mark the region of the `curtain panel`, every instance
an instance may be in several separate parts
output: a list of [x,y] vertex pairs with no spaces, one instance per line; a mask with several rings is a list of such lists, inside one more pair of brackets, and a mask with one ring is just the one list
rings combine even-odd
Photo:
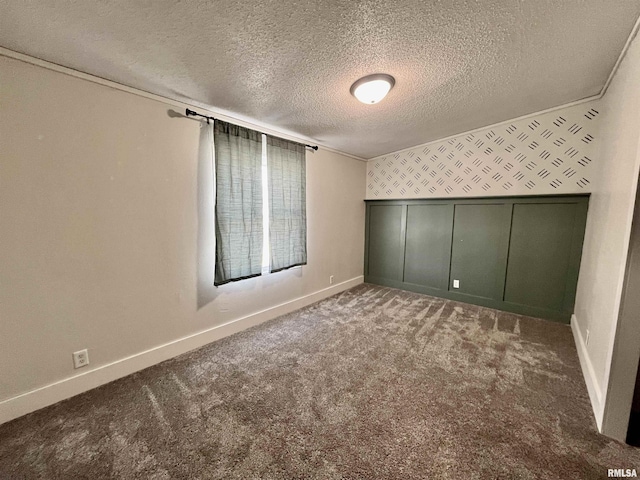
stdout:
[[269,206],[270,271],[275,272],[307,263],[306,220],[306,164],[305,145],[267,135],[267,151]]
[[263,242],[262,187],[261,173],[262,143],[262,133],[215,119],[214,127],[216,195],[215,212],[216,246],[215,275],[214,284],[218,285],[259,275],[261,275]]

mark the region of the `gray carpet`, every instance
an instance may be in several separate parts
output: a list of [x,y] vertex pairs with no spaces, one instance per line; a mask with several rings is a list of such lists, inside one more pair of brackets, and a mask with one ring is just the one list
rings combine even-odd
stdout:
[[607,478],[607,468],[640,468],[640,451],[600,436],[596,430],[569,326],[377,286],[364,284],[313,305],[22,418],[0,426],[0,478],[22,478],[287,479],[600,479]]

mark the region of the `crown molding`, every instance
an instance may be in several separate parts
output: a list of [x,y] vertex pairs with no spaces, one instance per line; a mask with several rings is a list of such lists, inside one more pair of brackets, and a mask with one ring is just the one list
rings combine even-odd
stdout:
[[572,107],[580,104],[598,100],[604,96],[617,72],[633,41],[637,35],[640,28],[640,16],[636,21],[624,46],[606,81],[601,90],[598,94],[543,110],[527,114],[470,130],[457,133],[452,135],[409,147],[379,155],[368,159],[367,161],[373,161],[391,155],[403,153],[418,148],[422,148],[437,143],[492,128],[541,115],[547,113]]
[[192,100],[188,102],[160,95],[136,88],[77,70],[5,48],[0,46],[0,56],[6,57],[94,83],[155,101],[178,108],[203,110],[221,120],[265,133],[301,143],[310,143],[317,144],[321,149],[360,161],[366,162],[367,159],[336,149],[318,142],[312,138],[299,135],[293,132],[282,129],[245,117],[224,110],[212,108],[211,106]]
[[392,155],[399,154],[419,148],[423,148],[427,146],[470,134],[476,133],[490,128],[494,128],[500,126],[518,121],[534,117],[547,113],[572,107],[581,104],[597,100],[601,98],[601,92],[599,94],[543,110],[534,112],[518,117],[509,119],[492,124],[461,132],[445,137],[440,138],[427,142],[373,157],[367,160],[367,162],[375,160]]

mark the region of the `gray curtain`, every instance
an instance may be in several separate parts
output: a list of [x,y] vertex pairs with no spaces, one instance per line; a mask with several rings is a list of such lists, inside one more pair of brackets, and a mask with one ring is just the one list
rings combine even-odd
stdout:
[[216,193],[215,215],[216,237],[215,285],[221,285],[233,281],[261,275],[263,240],[262,188],[261,173],[262,141],[261,133],[239,126],[216,120],[214,126]]
[[269,192],[269,209],[271,262],[270,271],[274,272],[307,263],[306,222],[306,161],[304,145],[267,135],[267,156]]

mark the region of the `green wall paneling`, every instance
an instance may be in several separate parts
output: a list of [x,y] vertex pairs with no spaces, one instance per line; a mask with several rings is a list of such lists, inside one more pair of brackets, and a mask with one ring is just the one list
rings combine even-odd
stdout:
[[[588,204],[588,195],[398,200],[367,201],[367,216],[365,254],[365,281],[542,318],[565,322],[569,322],[574,303]],[[460,289],[452,289],[454,279],[460,280]]]
[[[449,289],[457,293],[497,300],[501,299],[504,287],[504,273],[506,268],[509,239],[509,231],[512,205],[501,203],[496,204],[484,203],[482,204],[461,204],[455,206]],[[459,288],[454,288],[454,280],[459,280]]]
[[404,236],[403,226],[405,222],[404,213],[406,206],[400,205],[374,205],[369,208],[368,216],[368,233],[369,243],[368,247],[369,255],[368,274],[374,277],[385,278],[391,280],[402,280],[403,276]]
[[450,204],[425,204],[421,205],[407,205],[406,248],[404,262],[404,282],[429,287],[440,290],[446,290],[448,286],[453,220],[454,207]]
[[553,310],[562,310],[564,306],[565,289],[571,254],[572,240],[576,218],[576,204],[516,204],[514,206],[504,300],[507,302]]

